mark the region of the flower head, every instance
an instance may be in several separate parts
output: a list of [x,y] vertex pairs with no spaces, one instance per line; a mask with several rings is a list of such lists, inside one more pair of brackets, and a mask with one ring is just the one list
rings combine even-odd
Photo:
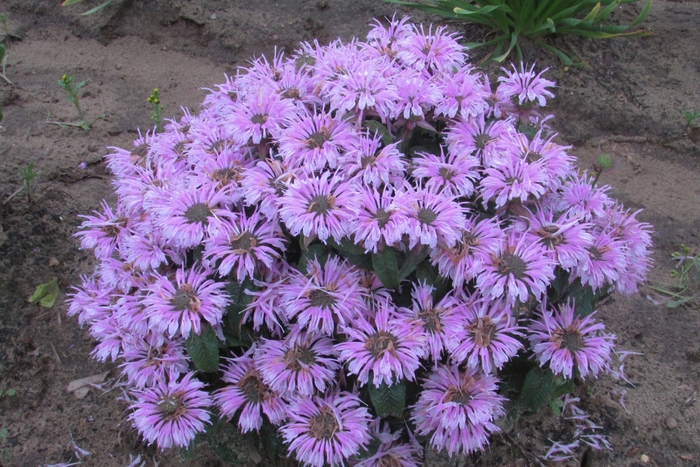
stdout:
[[131,407],[133,411],[129,418],[142,436],[151,444],[155,442],[161,450],[175,446],[186,448],[196,435],[204,431],[206,424],[210,423],[209,409],[211,405],[210,395],[202,389],[205,385],[194,377],[194,373],[188,373],[179,381],[164,379],[158,380],[156,387],[134,391],[137,400]]
[[560,374],[570,379],[574,377],[574,370],[583,378],[590,374],[596,377],[600,372],[608,370],[615,336],[603,333],[605,328],[603,324],[595,321],[592,314],[583,318],[576,316],[575,306],[573,302],[561,305],[560,310],[550,310],[543,304],[540,318],[532,322],[529,328],[529,339],[541,367],[548,363],[551,370],[556,374]]

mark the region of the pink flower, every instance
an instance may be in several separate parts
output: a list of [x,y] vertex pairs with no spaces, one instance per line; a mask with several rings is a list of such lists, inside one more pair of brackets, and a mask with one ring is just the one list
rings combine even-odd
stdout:
[[206,424],[210,423],[209,409],[211,404],[211,400],[209,394],[201,389],[206,385],[194,378],[194,373],[188,373],[180,381],[163,379],[157,381],[157,387],[133,391],[136,396],[136,402],[130,408],[134,410],[129,417],[135,427],[144,438],[151,444],[156,443],[160,451],[175,446],[183,448],[187,448],[196,435],[204,431]]

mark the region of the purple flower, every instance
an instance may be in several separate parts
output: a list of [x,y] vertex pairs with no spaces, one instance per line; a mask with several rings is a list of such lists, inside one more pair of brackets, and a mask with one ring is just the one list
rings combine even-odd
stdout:
[[130,407],[134,410],[129,418],[142,436],[151,444],[156,443],[161,450],[175,446],[186,448],[196,435],[204,431],[206,424],[210,423],[209,409],[211,402],[209,394],[201,389],[206,385],[194,378],[194,373],[188,373],[179,381],[163,379],[157,381],[157,386],[147,389],[134,391],[136,402]]
[[409,17],[403,17],[397,20],[395,13],[387,26],[382,25],[376,18],[371,25],[371,28],[367,35],[367,50],[382,56],[386,56],[392,59],[398,54],[397,43],[411,34],[412,30],[411,26],[408,22]]
[[334,391],[322,397],[299,398],[293,401],[288,410],[289,422],[281,427],[280,431],[291,453],[303,464],[318,467],[328,466],[333,467],[345,465],[346,461],[368,444],[371,438],[369,430],[370,415],[358,397],[351,393]]
[[526,201],[532,198],[536,199],[541,197],[547,192],[549,180],[547,175],[541,166],[530,164],[514,156],[510,156],[496,166],[485,169],[485,176],[481,182],[481,195],[483,206],[486,207],[490,201],[495,203],[497,209],[514,200]]
[[372,136],[363,132],[352,148],[346,152],[346,161],[343,167],[344,172],[359,184],[373,185],[378,188],[382,184],[387,185],[403,179],[405,173],[406,165],[402,157],[402,153],[397,149],[397,142],[382,147],[382,137],[376,133]]
[[479,160],[474,157],[454,152],[445,154],[444,147],[440,146],[440,157],[429,153],[417,153],[413,160],[414,167],[412,173],[413,177],[424,179],[424,185],[427,190],[453,197],[470,197],[474,191],[474,180],[480,176],[475,169],[479,164]]
[[278,200],[285,192],[289,183],[295,178],[294,174],[288,170],[287,166],[278,160],[268,158],[264,161],[260,161],[254,166],[244,171],[241,183],[246,203],[249,206],[258,204],[260,211],[269,219],[275,219],[278,214]]
[[363,116],[371,114],[379,116],[382,121],[386,122],[390,116],[395,113],[395,107],[398,97],[395,84],[391,81],[391,65],[383,59],[363,60],[357,63],[348,73],[340,75],[337,80],[330,85],[327,94],[331,104],[341,114],[352,111],[357,115],[358,124],[362,122]]
[[415,380],[415,372],[420,366],[419,359],[424,356],[421,337],[412,321],[394,313],[394,305],[387,300],[376,302],[377,309],[373,318],[364,316],[356,318],[351,325],[341,327],[341,332],[347,336],[347,341],[337,344],[335,348],[339,353],[338,359],[346,365],[349,374],[358,376],[358,382],[362,385],[367,384],[372,374],[372,384],[377,387],[384,383],[389,386],[405,378],[410,381]]
[[406,214],[398,210],[394,205],[393,188],[384,188],[380,193],[374,188],[363,186],[358,188],[359,194],[358,201],[356,205],[356,227],[354,233],[354,241],[358,244],[362,244],[367,252],[377,253],[378,246],[385,245],[391,246],[400,241],[403,235],[408,232],[408,218]]
[[155,274],[155,282],[149,286],[147,295],[143,298],[143,302],[146,307],[144,313],[148,316],[151,328],[164,333],[172,338],[177,335],[187,338],[192,331],[196,334],[201,334],[201,322],[205,321],[215,327],[219,326],[226,307],[228,303],[228,297],[224,291],[225,283],[207,279],[210,271],[199,268],[186,269],[182,267],[175,272],[174,283],[170,278]]
[[414,319],[420,334],[423,336],[425,357],[431,359],[434,364],[441,360],[446,335],[450,332],[446,325],[446,321],[458,303],[453,297],[452,294],[448,294],[437,303],[435,305],[432,294],[435,288],[424,283],[418,282],[415,283],[411,294],[412,298],[412,309],[406,311],[413,312],[409,315]]
[[200,244],[208,234],[209,228],[219,222],[219,216],[231,212],[220,207],[225,198],[225,193],[217,191],[214,184],[209,184],[196,189],[192,187],[178,191],[169,192],[168,196],[159,199],[154,205],[153,210],[156,215],[164,237],[179,247],[188,248],[195,247]]
[[422,464],[421,460],[423,456],[423,448],[413,435],[409,432],[410,442],[406,444],[399,441],[402,435],[402,430],[392,433],[388,423],[382,423],[381,418],[375,418],[371,424],[373,443],[379,443],[379,446],[373,455],[358,462],[354,467],[417,467]]
[[572,270],[571,279],[580,278],[581,282],[584,286],[589,285],[596,291],[615,284],[624,273],[627,263],[625,254],[626,246],[623,241],[613,236],[611,232],[600,231],[593,233],[593,242],[586,248],[588,255]]
[[489,260],[491,252],[499,250],[504,234],[498,223],[491,219],[484,219],[480,221],[473,217],[468,217],[466,221],[461,237],[452,248],[433,248],[430,253],[431,263],[437,267],[441,276],[451,278],[455,288],[459,288],[476,277],[481,271],[481,265]]
[[286,404],[277,392],[270,388],[263,380],[255,364],[253,357],[256,348],[252,348],[241,357],[229,359],[223,368],[223,381],[229,385],[215,392],[214,399],[223,416],[230,419],[238,414],[238,425],[243,433],[259,430],[263,422],[263,413],[273,425],[279,425],[287,418],[288,408]]
[[527,241],[527,237],[511,230],[507,233],[506,241],[500,244],[498,249],[490,254],[490,260],[483,263],[483,269],[476,279],[476,284],[481,293],[493,299],[505,298],[506,304],[512,306],[518,301],[525,303],[531,293],[537,299],[543,296],[550,281],[554,279],[554,262],[547,254],[544,246],[537,244],[532,244]]
[[337,257],[330,257],[322,267],[316,258],[309,261],[307,265],[308,274],[296,273],[291,275],[289,282],[283,285],[280,292],[282,299],[282,306],[288,320],[295,320],[301,328],[330,336],[334,333],[336,323],[343,325],[350,322],[367,308],[363,298],[367,292],[360,284],[360,275],[356,268],[348,262]]
[[485,114],[489,109],[489,103],[485,100],[489,97],[489,93],[485,90],[482,78],[479,74],[475,73],[473,68],[469,65],[461,67],[456,73],[445,73],[438,76],[438,85],[444,97],[436,106],[435,111],[436,115],[443,115],[453,119],[458,115],[464,119],[475,117]]
[[234,222],[222,222],[216,232],[206,241],[204,254],[213,261],[221,260],[218,264],[217,268],[220,275],[225,276],[234,269],[233,277],[239,282],[243,282],[246,277],[253,277],[257,267],[260,263],[269,268],[273,266],[273,262],[280,257],[280,252],[285,250],[285,240],[278,223],[268,219],[257,211],[253,211],[249,216],[242,211]]
[[463,373],[455,366],[444,366],[440,365],[425,382],[418,401],[412,408],[412,419],[416,425],[416,434],[430,437],[430,445],[439,450],[445,449],[450,456],[457,454],[470,454],[484,448],[491,434],[501,430],[492,421],[505,413],[502,406],[505,399],[497,394],[497,381],[495,377],[481,374],[477,368],[467,367]]
[[459,306],[449,315],[444,320],[444,325],[447,331],[447,346],[453,363],[458,365],[465,364],[470,368],[480,367],[486,375],[493,373],[495,369],[501,369],[523,346],[517,338],[524,337],[512,316],[512,310],[501,301],[496,301],[489,299],[469,300]]
[[558,202],[555,203],[556,209],[563,212],[569,210],[572,216],[581,216],[584,221],[590,221],[597,217],[605,217],[608,208],[614,205],[614,201],[607,194],[610,186],[593,186],[590,177],[585,173],[581,175],[572,174],[569,180],[561,189]]
[[445,131],[445,141],[449,149],[450,153],[471,155],[479,159],[483,167],[490,167],[503,158],[509,149],[506,142],[508,134],[516,132],[511,120],[499,120],[488,122],[483,114],[473,118],[461,119],[448,125]]
[[124,344],[124,349],[122,355],[124,362],[121,366],[129,384],[138,388],[155,387],[161,381],[166,381],[169,375],[177,375],[188,372],[188,358],[185,354],[185,348],[184,341],[180,339],[159,341],[163,339],[149,334],[145,339],[137,337]]
[[297,109],[293,102],[282,98],[279,94],[260,85],[256,92],[237,102],[233,103],[231,114],[227,116],[224,125],[239,144],[246,144],[250,141],[254,144],[259,144],[263,139],[279,136],[287,118],[291,117]]
[[537,75],[534,71],[534,65],[527,71],[523,62],[519,71],[513,64],[513,73],[503,67],[502,70],[506,75],[498,78],[499,85],[496,91],[496,100],[502,107],[505,112],[522,116],[531,116],[540,115],[536,112],[538,104],[541,108],[546,105],[546,98],[554,98],[554,94],[547,89],[555,86],[554,82],[542,78],[542,74],[548,70],[544,70]]
[[419,72],[410,70],[405,70],[396,80],[396,92],[398,96],[398,100],[396,108],[396,115],[406,120],[415,120],[420,121],[426,119],[426,114],[436,106],[441,101],[443,97],[438,87]]
[[614,335],[604,334],[604,325],[595,321],[592,314],[584,318],[580,318],[575,315],[575,307],[573,302],[561,305],[561,309],[551,311],[547,309],[546,303],[543,304],[540,318],[532,322],[529,327],[529,340],[541,367],[548,363],[551,370],[556,374],[560,374],[569,379],[574,378],[574,369],[584,379],[589,373],[596,377],[601,371],[608,371],[615,339]]
[[418,70],[433,72],[455,68],[459,68],[464,64],[466,57],[465,48],[458,43],[458,37],[453,33],[448,33],[445,26],[437,27],[434,34],[431,25],[427,34],[421,24],[420,31],[417,26],[412,26],[412,31],[399,40],[397,46],[398,52],[396,58],[403,64]]
[[355,202],[355,193],[350,184],[342,181],[342,177],[324,171],[320,177],[310,176],[294,181],[279,200],[279,215],[292,235],[296,236],[300,234],[308,238],[316,237],[324,243],[331,237],[337,242],[341,241],[342,237],[352,232],[353,216],[353,206]]
[[88,249],[93,249],[97,259],[106,259],[111,257],[120,239],[123,239],[126,235],[127,217],[115,214],[111,207],[103,199],[101,206],[103,213],[94,210],[95,216],[79,215],[86,220],[80,225],[82,230],[74,235],[81,238],[81,248]]
[[465,225],[464,208],[457,203],[453,197],[440,193],[434,193],[420,187],[416,189],[406,183],[402,192],[397,193],[395,204],[400,210],[408,216],[408,226],[409,248],[413,248],[418,244],[427,245],[434,249],[440,243],[448,248],[455,245],[462,235],[462,230]]
[[291,167],[303,168],[309,171],[322,170],[327,166],[331,169],[337,168],[343,153],[351,148],[356,138],[351,126],[346,122],[324,114],[304,116],[291,121],[278,140],[280,154]]
[[275,336],[280,337],[283,333],[283,327],[286,327],[288,323],[285,316],[281,292],[284,284],[288,284],[291,267],[284,260],[279,260],[270,268],[266,271],[266,275],[263,280],[255,280],[256,290],[246,290],[245,294],[253,296],[251,303],[245,310],[242,322],[245,323],[252,321],[254,331],[260,331],[263,325]]
[[266,339],[261,342],[255,353],[256,365],[265,383],[284,396],[312,396],[315,390],[322,394],[335,379],[337,371],[340,366],[334,356],[333,345],[334,341],[328,337],[301,332],[301,334],[281,341]]

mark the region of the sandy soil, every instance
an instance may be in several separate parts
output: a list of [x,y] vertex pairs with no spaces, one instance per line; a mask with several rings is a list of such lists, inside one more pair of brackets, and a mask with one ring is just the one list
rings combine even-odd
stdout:
[[[0,397],[0,430],[8,429],[0,444],[0,465],[28,467],[74,461],[71,440],[92,453],[81,461],[84,466],[126,466],[130,455],[140,454],[151,465],[223,466],[205,451],[179,465],[178,453],[160,453],[141,444],[130,428],[117,389],[109,390],[112,373],[103,386],[78,399],[65,390],[70,381],[113,369],[90,360],[91,340],[75,321],[66,319],[65,296],[93,266],[89,252],[81,251],[72,235],[80,223],[78,215],[95,209],[103,198],[111,199],[110,177],[101,161],[109,146],[130,147],[140,128],[150,128],[148,95],[158,86],[167,117],[181,115],[181,106],[196,110],[207,91],[251,57],[280,48],[291,51],[300,40],[363,37],[371,17],[393,14],[394,8],[377,0],[320,0],[233,2],[214,0],[116,0],[100,14],[80,18],[77,13],[100,2],[60,9],[56,0],[0,0],[0,11],[7,14],[9,30],[22,39],[8,38],[7,77],[13,85],[0,81],[0,102],[4,115],[0,132],[0,201],[22,186],[17,166],[33,162],[40,171],[31,204],[23,192],[0,207],[0,389],[15,388],[16,395]],[[700,243],[700,128],[686,127],[681,110],[700,111],[699,2],[656,1],[645,25],[655,33],[645,38],[594,41],[558,38],[558,45],[575,52],[586,65],[568,69],[535,47],[526,55],[560,84],[552,108],[561,141],[570,144],[584,169],[602,152],[615,154],[615,164],[601,179],[614,187],[613,194],[631,208],[644,210],[639,219],[654,224],[656,251],[650,282],[667,280],[673,265],[669,256],[683,244],[696,248]],[[631,385],[604,378],[579,393],[582,404],[610,437],[615,450],[596,453],[592,465],[631,466],[697,466],[700,458],[700,311],[696,306],[669,310],[647,286],[639,295],[628,299],[614,297],[600,306],[600,315],[623,349],[641,353],[624,361]],[[502,436],[495,436],[490,450],[468,461],[467,465],[534,465],[554,439],[570,437],[571,425],[543,414],[522,418]],[[81,102],[88,117],[97,120],[89,131],[48,124],[52,120],[73,121],[77,115],[56,82],[64,74],[89,82],[81,91]],[[26,302],[35,287],[57,276],[61,292],[55,306],[48,310]],[[487,31],[474,26],[454,25],[470,40],[481,40]],[[625,6],[617,16],[631,18],[635,7]],[[436,19],[412,14],[419,20]]]

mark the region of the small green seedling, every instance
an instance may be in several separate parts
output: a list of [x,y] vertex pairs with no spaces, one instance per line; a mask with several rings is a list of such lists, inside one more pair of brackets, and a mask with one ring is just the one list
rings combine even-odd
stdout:
[[603,171],[609,169],[613,164],[613,155],[606,153],[601,153],[598,157],[593,165],[593,169],[595,176],[592,182],[592,186],[595,186],[599,178]]
[[2,202],[3,205],[8,203],[13,198],[24,190],[26,190],[29,203],[32,203],[32,197],[33,193],[32,182],[41,172],[35,170],[33,161],[32,163],[28,163],[26,167],[19,166],[17,168],[21,175],[23,180],[23,185],[14,192],[9,196]]
[[16,389],[12,388],[9,388],[5,390],[0,389],[0,397],[12,397],[16,395],[17,393]]
[[667,308],[676,308],[683,305],[688,305],[698,301],[697,294],[700,283],[700,257],[697,253],[691,254],[690,248],[681,244],[681,251],[672,253],[672,259],[678,262],[675,269],[671,271],[670,276],[676,279],[676,284],[661,283],[655,286],[649,286],[651,289],[671,297],[666,303]]
[[39,305],[46,308],[51,308],[54,304],[59,292],[59,289],[56,276],[51,281],[37,286],[33,295],[27,300],[31,303],[39,302]]
[[156,123],[156,132],[163,132],[163,124],[162,113],[165,107],[160,104],[159,95],[159,89],[155,88],[152,94],[148,97],[147,101],[151,104],[152,110],[150,119]]
[[684,110],[681,111],[681,112],[686,121],[686,128],[692,126],[695,120],[700,117],[700,112],[695,112]]
[[[103,9],[109,5],[113,0],[108,0],[103,3],[87,11],[80,14],[81,16],[85,16],[93,14]],[[62,4],[62,6],[68,6],[82,2],[84,0],[65,0]]]

